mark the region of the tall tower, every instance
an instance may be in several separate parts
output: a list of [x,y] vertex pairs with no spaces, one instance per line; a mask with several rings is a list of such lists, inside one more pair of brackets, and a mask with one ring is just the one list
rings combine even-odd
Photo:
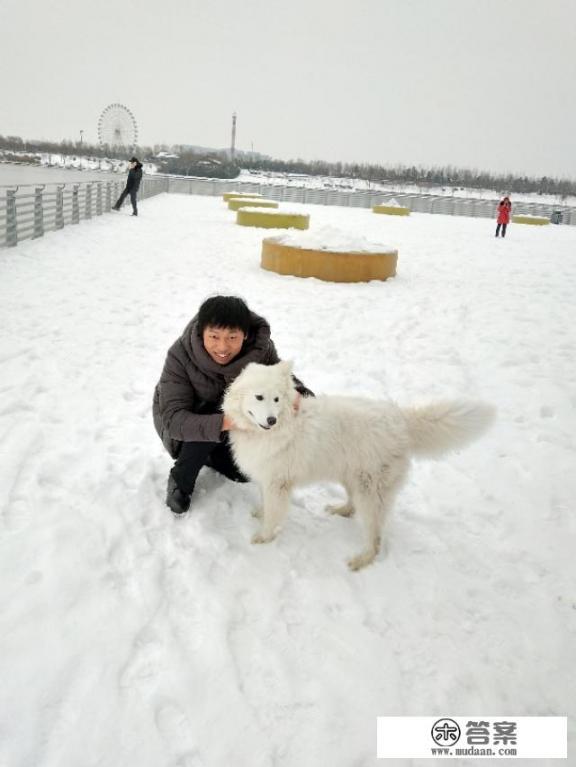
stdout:
[[237,116],[235,111],[232,116],[232,128],[231,139],[230,158],[232,162],[234,162],[235,156],[235,151],[236,129],[236,122]]

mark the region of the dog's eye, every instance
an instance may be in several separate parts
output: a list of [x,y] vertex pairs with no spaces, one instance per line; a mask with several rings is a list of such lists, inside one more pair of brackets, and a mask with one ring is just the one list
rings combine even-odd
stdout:
[[279,402],[279,397],[275,397],[274,400],[274,402]]
[[258,401],[263,401],[264,398],[263,395],[255,395],[255,399]]

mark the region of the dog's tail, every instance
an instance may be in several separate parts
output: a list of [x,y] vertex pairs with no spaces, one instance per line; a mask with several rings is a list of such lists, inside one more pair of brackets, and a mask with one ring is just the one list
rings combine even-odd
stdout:
[[407,423],[412,451],[415,455],[425,458],[434,458],[452,450],[457,450],[478,438],[490,427],[495,417],[495,410],[491,405],[465,400],[444,400],[421,406],[402,408]]

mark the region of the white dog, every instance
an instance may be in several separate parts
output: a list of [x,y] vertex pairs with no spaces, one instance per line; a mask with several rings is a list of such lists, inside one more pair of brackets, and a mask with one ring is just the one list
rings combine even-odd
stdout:
[[274,538],[289,508],[290,494],[293,487],[322,481],[340,482],[347,491],[348,501],[344,506],[328,508],[333,513],[349,517],[356,510],[364,523],[368,538],[366,549],[348,562],[350,569],[357,570],[371,563],[379,551],[382,525],[397,493],[407,475],[411,456],[434,457],[465,445],[481,434],[493,419],[493,408],[484,404],[462,401],[440,401],[421,407],[400,408],[392,402],[340,396],[319,396],[300,399],[294,387],[291,363],[282,362],[272,366],[250,363],[227,390],[223,404],[224,413],[233,420],[236,427],[229,432],[235,460],[242,471],[260,484],[262,490],[261,531],[253,537],[253,543],[266,543]]

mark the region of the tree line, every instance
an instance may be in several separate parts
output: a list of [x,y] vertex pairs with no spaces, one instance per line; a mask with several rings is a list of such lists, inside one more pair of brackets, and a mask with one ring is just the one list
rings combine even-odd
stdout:
[[440,186],[456,188],[489,189],[501,192],[531,193],[557,195],[563,197],[576,194],[576,181],[545,176],[539,177],[530,177],[526,175],[500,174],[474,169],[459,168],[451,166],[430,168],[402,165],[386,166],[382,165],[318,161],[292,160],[286,161],[267,158],[257,158],[242,166],[248,169],[275,172],[362,179],[370,183],[389,184],[413,184],[423,188]]
[[67,140],[57,142],[42,140],[25,140],[17,136],[0,136],[0,150],[4,150],[21,153],[47,153],[67,155],[126,160],[133,154],[142,157],[152,156],[155,152],[152,147],[139,146],[128,149],[84,142],[75,142]]
[[[548,194],[563,197],[576,194],[576,181],[546,176],[532,177],[526,175],[500,174],[486,171],[448,166],[431,168],[402,165],[390,165],[330,162],[318,160],[308,162],[302,159],[282,160],[239,151],[232,162],[227,151],[216,151],[205,154],[166,145],[140,146],[128,150],[88,143],[67,141],[55,142],[35,140],[27,141],[17,136],[0,136],[0,149],[21,153],[39,152],[126,160],[131,153],[156,164],[162,172],[180,175],[189,175],[229,179],[237,177],[242,169],[247,170],[355,179],[361,179],[370,183],[387,184],[412,184],[422,187],[423,191],[428,187],[443,187],[481,189],[491,189],[499,192]],[[163,158],[155,157],[162,149],[178,156]]]

